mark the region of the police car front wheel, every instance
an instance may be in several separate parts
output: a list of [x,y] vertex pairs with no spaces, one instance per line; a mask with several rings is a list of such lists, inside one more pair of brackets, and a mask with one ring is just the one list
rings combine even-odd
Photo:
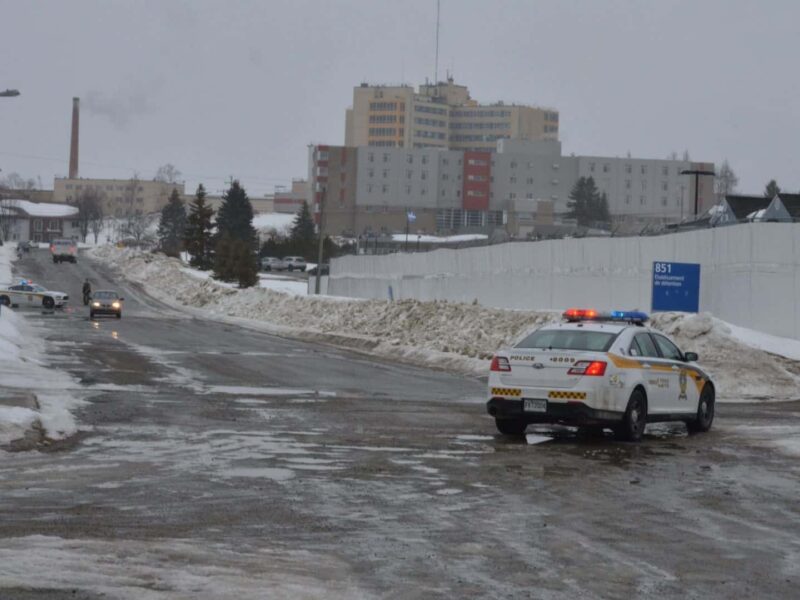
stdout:
[[705,432],[709,430],[713,422],[715,409],[715,395],[714,390],[710,385],[706,384],[702,389],[698,404],[697,414],[694,420],[687,421],[686,425],[690,432]]

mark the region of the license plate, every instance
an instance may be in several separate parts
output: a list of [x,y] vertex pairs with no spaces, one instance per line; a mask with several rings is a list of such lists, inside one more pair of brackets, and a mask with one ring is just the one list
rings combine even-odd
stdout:
[[523,398],[523,408],[524,412],[547,412],[547,400],[543,399],[537,399]]

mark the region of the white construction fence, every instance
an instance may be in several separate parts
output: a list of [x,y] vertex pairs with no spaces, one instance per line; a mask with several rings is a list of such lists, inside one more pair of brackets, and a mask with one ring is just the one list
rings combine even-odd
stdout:
[[599,310],[630,309],[650,310],[653,262],[660,261],[695,263],[701,264],[700,311],[708,311],[728,322],[776,335],[800,340],[800,223],[752,223],[651,237],[569,239],[506,244],[457,250],[442,249],[430,252],[379,256],[348,256],[333,261],[326,291],[328,295],[383,299],[449,300],[510,309],[563,309],[571,306],[595,308]]

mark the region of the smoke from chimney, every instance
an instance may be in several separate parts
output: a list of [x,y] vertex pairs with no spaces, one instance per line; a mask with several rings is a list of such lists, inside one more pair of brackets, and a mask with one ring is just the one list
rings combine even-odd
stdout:
[[74,97],[73,102],[70,152],[69,165],[69,178],[74,179],[78,177],[79,145],[79,103],[80,101],[78,97]]

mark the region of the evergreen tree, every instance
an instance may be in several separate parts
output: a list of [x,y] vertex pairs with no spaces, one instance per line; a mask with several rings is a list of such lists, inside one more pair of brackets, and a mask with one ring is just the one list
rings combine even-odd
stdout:
[[781,192],[781,189],[774,178],[767,183],[764,193],[765,197],[772,199]]
[[252,287],[257,284],[259,280],[258,273],[258,264],[256,256],[252,249],[252,246],[246,242],[241,240],[233,240],[230,245],[229,249],[231,266],[233,279],[237,282],[240,288]]
[[212,269],[212,237],[213,225],[212,220],[214,213],[213,209],[207,205],[205,200],[206,194],[204,187],[201,183],[197,189],[194,199],[190,205],[190,211],[184,236],[185,247],[190,256],[190,266],[204,270]]
[[178,257],[183,247],[183,243],[187,222],[187,218],[186,211],[177,189],[173,189],[167,204],[162,208],[158,231],[159,244],[162,251],[169,256]]
[[315,226],[310,213],[308,204],[305,200],[300,209],[296,215],[290,233],[290,240],[300,245],[311,244],[315,243],[316,237]]
[[252,206],[244,189],[235,180],[223,196],[223,202],[217,216],[217,233],[215,245],[214,277],[226,281],[237,281],[241,287],[249,287],[258,281],[256,256],[257,246],[257,236],[252,224],[253,214]]
[[227,234],[233,240],[241,240],[250,244],[255,249],[257,235],[252,223],[253,217],[252,206],[243,187],[237,181],[233,181],[230,188],[223,195],[223,201],[217,215],[217,235],[219,239]]
[[608,223],[610,219],[607,196],[604,192],[601,196],[592,177],[580,177],[576,182],[571,191],[569,196],[567,217],[576,219],[579,226],[584,227],[594,226],[598,223]]

